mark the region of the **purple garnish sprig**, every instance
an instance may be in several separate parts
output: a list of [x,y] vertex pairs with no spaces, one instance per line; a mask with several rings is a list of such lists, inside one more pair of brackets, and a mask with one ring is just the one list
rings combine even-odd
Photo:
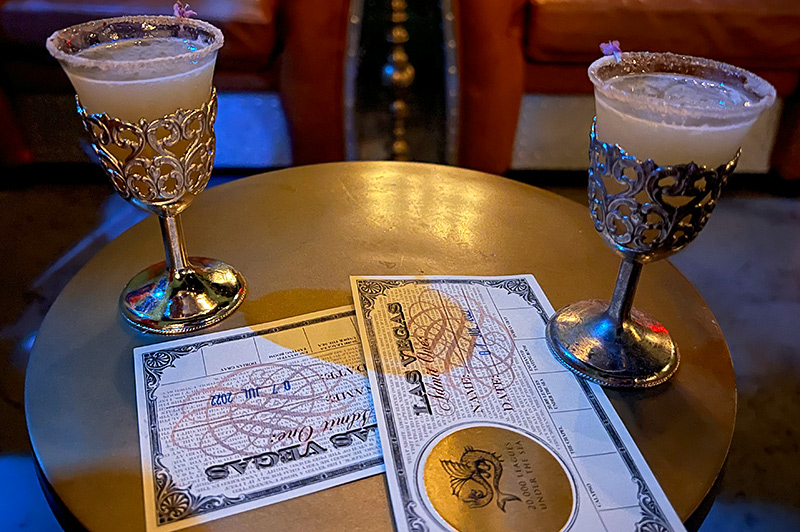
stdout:
[[617,63],[621,61],[621,55],[622,51],[618,40],[612,40],[614,41],[604,42],[599,45],[600,49],[604,55],[613,55]]
[[184,4],[184,3],[180,1],[176,1],[173,7],[173,12],[175,17],[182,18],[189,18],[198,14],[190,9],[190,5],[188,3]]

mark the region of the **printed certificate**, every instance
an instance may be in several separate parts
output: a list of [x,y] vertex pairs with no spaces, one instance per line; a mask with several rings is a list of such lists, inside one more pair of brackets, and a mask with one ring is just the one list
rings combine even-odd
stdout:
[[137,348],[134,352],[135,376],[147,530],[170,531],[321,490],[383,471],[376,422],[353,309],[344,307],[260,326],[243,328]]
[[678,531],[684,528],[601,388],[576,377],[554,359],[545,342],[545,325],[553,310],[532,275],[502,277],[350,277],[380,433],[395,522],[399,531],[592,531]]

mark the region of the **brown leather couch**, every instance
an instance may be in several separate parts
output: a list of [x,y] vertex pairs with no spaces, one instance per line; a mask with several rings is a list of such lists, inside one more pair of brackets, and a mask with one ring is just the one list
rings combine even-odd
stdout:
[[[194,0],[189,2],[200,18],[219,26],[225,34],[225,45],[219,54],[215,82],[219,90],[279,91],[289,124],[295,165],[344,159],[343,108],[343,68],[349,7],[349,0]],[[172,14],[171,0],[83,0],[76,2],[57,0],[0,0],[0,126],[4,138],[0,145],[0,163],[12,164],[30,162],[30,155],[17,123],[13,103],[20,95],[28,93],[70,93],[72,88],[56,62],[49,57],[44,46],[46,38],[55,30],[92,19],[130,14]]]
[[495,173],[504,173],[510,165],[522,94],[591,94],[592,88],[586,75],[587,66],[600,55],[598,43],[619,39],[623,50],[665,51],[714,58],[751,70],[773,83],[785,104],[772,161],[774,166],[785,179],[800,179],[800,112],[798,82],[800,75],[800,0],[454,0],[458,32],[458,48],[461,89],[458,165]]

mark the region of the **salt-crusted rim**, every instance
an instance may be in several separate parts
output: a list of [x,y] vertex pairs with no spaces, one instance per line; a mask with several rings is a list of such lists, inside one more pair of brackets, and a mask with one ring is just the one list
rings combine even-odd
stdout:
[[[776,96],[775,88],[767,81],[751,72],[729,64],[713,60],[691,56],[670,53],[632,52],[623,52],[618,62],[614,56],[605,56],[593,62],[588,69],[588,75],[596,90],[607,98],[636,108],[652,110],[660,113],[688,117],[700,117],[712,115],[717,118],[728,119],[750,120],[758,117],[760,113],[774,103]],[[601,69],[617,75],[654,72],[669,72],[669,69],[657,70],[648,67],[654,64],[667,66],[671,63],[681,66],[690,71],[696,69],[719,72],[721,78],[738,82],[755,99],[750,106],[730,108],[712,108],[688,104],[674,105],[660,98],[640,95],[631,95],[609,87],[606,82],[615,76],[601,76]],[[675,73],[691,74],[676,68]]]
[[[115,70],[124,69],[137,70],[144,67],[167,67],[171,64],[184,64],[188,61],[193,62],[199,61],[220,48],[224,43],[224,36],[220,29],[207,22],[195,19],[158,15],[139,15],[137,16],[126,16],[95,20],[72,26],[56,31],[47,39],[46,46],[48,51],[53,57],[71,68],[89,68],[103,70]],[[67,40],[72,35],[95,28],[100,29],[112,23],[132,23],[149,22],[155,24],[168,24],[192,26],[206,32],[213,37],[213,43],[199,50],[169,57],[127,61],[119,61],[87,58],[68,53],[60,49],[58,44],[59,40]]]

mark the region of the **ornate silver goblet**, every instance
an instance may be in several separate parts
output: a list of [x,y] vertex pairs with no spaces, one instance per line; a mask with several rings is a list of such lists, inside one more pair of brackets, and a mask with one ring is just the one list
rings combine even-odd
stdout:
[[591,216],[595,227],[607,244],[623,258],[611,300],[587,300],[574,303],[562,309],[548,322],[546,338],[551,349],[562,362],[579,375],[604,385],[639,387],[654,386],[669,379],[677,370],[679,362],[678,349],[666,328],[651,316],[631,306],[643,264],[666,257],[680,250],[693,240],[704,226],[715,206],[724,185],[735,169],[739,153],[728,163],[717,168],[709,168],[696,165],[659,166],[651,160],[641,161],[626,153],[617,145],[598,141],[593,124],[590,140],[589,198]]
[[[628,53],[618,62],[610,57],[595,62],[588,71],[594,84],[597,115],[590,134],[589,198],[592,221],[606,243],[623,258],[611,300],[584,300],[565,306],[553,316],[546,327],[546,340],[555,357],[576,374],[600,384],[615,387],[650,387],[664,382],[676,372],[679,364],[679,350],[666,328],[654,318],[632,306],[643,264],[664,258],[684,248],[704,228],[724,186],[738,163],[740,142],[762,110],[775,100],[774,88],[760,78],[735,67],[703,59],[671,54]],[[658,164],[684,160],[718,160],[724,156],[722,164]],[[604,143],[600,138],[625,139],[625,144]],[[640,156],[656,152],[660,161]],[[625,150],[635,146],[635,154]]]
[[91,138],[93,148],[116,190],[127,201],[159,216],[167,260],[145,269],[131,279],[121,295],[119,303],[122,314],[132,325],[147,331],[168,334],[184,333],[212,325],[231,314],[244,300],[247,285],[240,273],[223,262],[203,257],[187,257],[179,215],[207,185],[212,170],[215,151],[214,125],[217,107],[216,93],[211,84],[216,53],[223,41],[221,31],[205,22],[173,17],[122,17],[91,22],[55,32],[48,40],[48,49],[61,63],[76,88],[78,111]]

